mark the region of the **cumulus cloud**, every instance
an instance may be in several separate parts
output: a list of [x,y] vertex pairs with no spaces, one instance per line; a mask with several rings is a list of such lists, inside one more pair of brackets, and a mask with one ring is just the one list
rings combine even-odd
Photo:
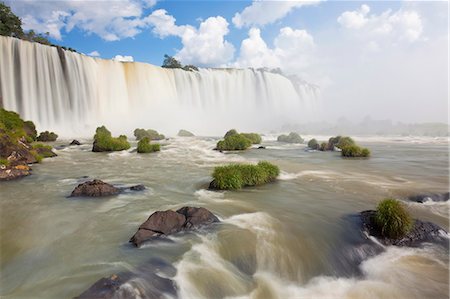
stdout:
[[117,55],[111,59],[115,60],[113,61],[126,62],[133,62],[134,60],[133,56],[127,56]]
[[180,60],[185,64],[193,64],[201,66],[218,66],[228,62],[233,58],[234,52],[234,46],[224,39],[229,32],[228,23],[222,16],[210,17],[200,23],[198,28],[188,25],[176,25],[176,19],[172,16],[167,14],[166,10],[160,9],[152,12],[144,21],[153,26],[152,32],[161,38],[169,36],[180,36],[183,47],[177,53],[175,57]]
[[134,36],[142,31],[147,25],[143,19],[143,10],[155,4],[156,0],[126,0],[104,1],[71,1],[67,0],[55,1],[33,1],[12,1],[10,4],[14,12],[22,18],[23,24],[23,28],[26,30],[32,29],[40,33],[44,33],[48,32],[50,36],[61,41],[63,32],[69,32],[77,28],[89,34],[95,34],[108,41],[113,41]]
[[233,24],[238,28],[256,26],[260,26],[272,23],[280,19],[281,19],[294,9],[302,6],[315,4],[321,1],[318,0],[314,1],[307,1],[303,0],[295,1],[268,1],[254,0],[251,5],[247,7],[240,13],[236,13],[232,19]]
[[93,51],[87,54],[89,56],[96,57],[100,57],[100,53],[97,51]]
[[418,12],[413,10],[401,9],[397,11],[387,10],[379,15],[373,14],[369,14],[371,8],[367,5],[362,5],[358,10],[352,11],[345,11],[338,17],[337,21],[341,26],[354,32],[361,39],[368,40],[370,48],[379,48],[378,42],[385,41],[395,44],[404,41],[411,43],[418,41],[422,37],[423,29],[422,19]]

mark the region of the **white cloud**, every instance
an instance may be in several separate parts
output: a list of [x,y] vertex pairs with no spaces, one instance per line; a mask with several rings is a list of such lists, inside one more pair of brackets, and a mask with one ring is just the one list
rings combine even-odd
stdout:
[[44,33],[49,32],[50,36],[58,40],[62,39],[62,32],[69,32],[77,28],[89,34],[96,34],[105,40],[110,41],[118,40],[129,37],[133,37],[148,25],[142,19],[142,15],[145,9],[155,4],[156,0],[126,0],[104,1],[72,1],[68,0],[54,1],[41,1],[33,0],[31,1],[15,1],[11,3],[12,10],[21,17],[23,22],[23,28],[26,30],[33,29],[40,33]]
[[133,62],[134,60],[133,56],[127,56],[117,55],[111,59],[115,60],[113,61],[126,62]]
[[225,36],[229,33],[228,23],[222,16],[210,17],[200,23],[198,28],[188,25],[176,26],[176,19],[172,16],[167,14],[167,11],[160,9],[152,12],[144,21],[153,26],[152,32],[161,38],[169,36],[180,36],[183,47],[177,53],[175,57],[180,60],[185,64],[192,64],[202,66],[217,66],[222,65],[228,62],[233,58],[234,48],[232,44],[225,40]]
[[89,56],[96,57],[100,57],[100,53],[97,51],[93,51],[87,54]]
[[411,10],[400,9],[397,11],[387,10],[379,15],[373,14],[369,14],[371,8],[367,5],[362,5],[361,8],[355,11],[347,11],[342,13],[337,20],[344,28],[352,30],[355,34],[359,34],[358,37],[363,40],[367,40],[372,46],[381,42],[392,44],[396,44],[403,41],[410,42],[414,42],[420,40],[423,32],[423,26],[422,19],[418,12]]
[[251,5],[247,7],[240,13],[236,13],[232,19],[233,24],[238,28],[254,26],[260,26],[272,23],[280,19],[281,19],[294,9],[302,6],[316,4],[321,1],[316,0],[314,1],[299,0],[295,1],[268,1],[254,0]]

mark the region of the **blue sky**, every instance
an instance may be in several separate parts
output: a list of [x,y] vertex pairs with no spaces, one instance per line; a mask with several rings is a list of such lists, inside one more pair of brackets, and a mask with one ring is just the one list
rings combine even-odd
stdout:
[[96,0],[75,1],[67,0],[40,1],[36,0],[9,0],[12,10],[21,17],[25,28],[41,32],[49,32],[54,43],[72,47],[85,54],[106,59],[130,60],[161,65],[164,54],[173,55],[185,64],[192,64],[204,67],[256,67],[281,68],[286,74],[294,74],[321,87],[324,104],[334,116],[347,116],[351,118],[361,118],[368,114],[375,118],[388,118],[406,121],[448,121],[448,1],[442,1],[276,1],[218,1]]

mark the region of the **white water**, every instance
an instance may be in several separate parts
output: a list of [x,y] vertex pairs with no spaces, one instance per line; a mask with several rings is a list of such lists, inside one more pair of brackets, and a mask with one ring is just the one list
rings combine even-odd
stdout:
[[193,131],[198,134],[221,134],[232,126],[242,130],[269,130],[290,121],[307,120],[307,115],[313,115],[318,91],[317,87],[303,83],[295,83],[282,75],[249,69],[202,69],[198,72],[190,72],[163,68],[143,63],[128,63],[99,59],[51,47],[7,37],[0,37],[0,94],[4,108],[19,112],[22,116],[35,122],[40,130],[54,130],[63,136],[91,136],[96,126],[104,124],[115,133],[125,133],[129,135],[137,127],[155,128],[167,134],[173,134],[182,127]]

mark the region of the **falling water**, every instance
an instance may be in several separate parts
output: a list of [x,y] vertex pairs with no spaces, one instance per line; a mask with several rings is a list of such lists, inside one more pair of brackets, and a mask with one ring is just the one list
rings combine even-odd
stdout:
[[154,127],[167,133],[173,133],[181,127],[205,134],[220,133],[229,128],[269,130],[286,123],[307,119],[314,111],[319,90],[315,86],[305,83],[295,82],[281,75],[261,70],[245,69],[201,69],[197,72],[190,72],[177,69],[166,69],[144,63],[120,62],[94,58],[53,47],[28,42],[8,37],[0,37],[0,93],[2,105],[7,109],[19,112],[23,117],[35,121],[40,129],[53,129],[64,135],[91,135],[93,129],[100,124],[105,124],[113,130],[122,133],[127,130],[128,135],[135,127]]

